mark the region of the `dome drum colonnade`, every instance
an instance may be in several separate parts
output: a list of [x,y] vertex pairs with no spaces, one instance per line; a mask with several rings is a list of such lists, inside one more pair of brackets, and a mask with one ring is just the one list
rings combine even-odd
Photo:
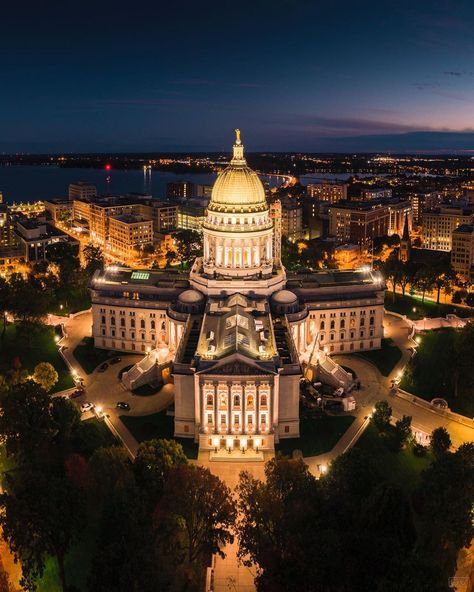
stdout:
[[240,139],[240,132],[236,129],[236,139],[233,149],[233,157],[229,165],[219,176],[214,185],[206,219],[203,225],[203,270],[206,275],[222,274],[228,277],[251,278],[258,274],[271,275],[273,267],[273,224],[271,220],[263,186],[256,173],[248,167],[243,154],[243,146]]

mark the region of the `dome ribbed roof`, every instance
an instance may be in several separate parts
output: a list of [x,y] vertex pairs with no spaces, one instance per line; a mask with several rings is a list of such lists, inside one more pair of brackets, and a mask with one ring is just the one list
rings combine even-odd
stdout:
[[293,304],[297,302],[297,298],[296,294],[288,290],[284,289],[273,293],[271,297],[273,302],[280,304]]
[[208,208],[212,209],[213,204],[224,206],[236,207],[255,206],[266,206],[266,201],[264,187],[257,174],[249,168],[243,155],[243,146],[240,140],[240,131],[236,130],[237,135],[236,142],[233,147],[233,157],[229,165],[218,177],[212,189],[211,201]]

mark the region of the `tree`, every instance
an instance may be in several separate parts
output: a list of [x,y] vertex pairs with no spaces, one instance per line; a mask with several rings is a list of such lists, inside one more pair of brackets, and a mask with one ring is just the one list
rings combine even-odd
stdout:
[[105,261],[102,249],[98,246],[91,243],[84,246],[82,253],[84,261],[84,267],[88,275],[91,277],[96,270],[100,270],[104,268]]
[[60,449],[68,452],[70,442],[79,428],[81,421],[81,414],[76,404],[72,401],[63,397],[54,397],[51,403],[50,412],[53,424],[56,431],[55,439],[57,440]]
[[414,283],[417,289],[422,292],[422,302],[424,302],[426,292],[431,292],[434,286],[435,278],[435,273],[431,267],[424,265],[417,271],[415,276]]
[[50,555],[57,559],[62,590],[66,592],[67,588],[64,563],[66,555],[72,543],[79,533],[83,519],[83,508],[81,498],[73,484],[63,477],[41,471],[28,470],[15,473],[14,477],[9,474],[7,492],[0,495],[0,506],[2,510],[0,517],[0,524],[3,530],[3,534],[16,558],[21,561],[23,574],[22,586],[27,590],[35,591],[37,577],[42,575],[46,560]]
[[187,458],[184,453],[182,446],[173,440],[161,439],[153,439],[142,443],[139,445],[133,466],[137,485],[147,491],[155,502],[158,500],[162,493],[166,478],[172,468],[178,465],[187,464]]
[[202,467],[188,464],[177,464],[169,473],[165,483],[163,495],[159,503],[156,515],[158,530],[163,522],[172,525],[175,548],[178,554],[182,552],[182,559],[191,567],[195,564],[201,566],[204,559],[210,555],[217,553],[223,557],[222,547],[226,544],[233,542],[232,528],[236,517],[236,511],[229,488],[217,477],[208,470]]
[[34,329],[34,325],[39,323],[47,314],[51,307],[53,302],[53,293],[40,280],[31,275],[25,279],[22,275],[16,273],[11,276],[9,284],[10,286],[10,311],[20,322],[27,336]]
[[452,285],[455,281],[456,275],[452,267],[450,262],[440,258],[433,267],[433,283],[436,289],[437,293],[437,299],[436,301],[438,305],[440,300],[440,295],[441,289]]
[[396,442],[399,448],[402,448],[411,436],[412,434],[411,425],[412,417],[404,415],[401,419],[397,420],[395,424],[395,436]]
[[4,278],[0,276],[0,314],[2,317],[3,322],[2,331],[2,340],[4,339],[6,331],[7,323],[7,314],[9,311],[10,306],[9,305],[10,301],[11,291],[10,287],[8,283]]
[[58,265],[60,271],[59,276],[62,286],[67,286],[70,284],[75,284],[75,274],[80,270],[80,263],[77,245],[69,242],[61,241],[48,246],[47,251],[47,257],[49,261]]
[[446,428],[442,427],[438,427],[432,431],[430,438],[430,447],[434,455],[438,458],[442,456],[448,452],[452,444],[450,436]]
[[48,362],[41,362],[35,366],[33,376],[33,380],[42,386],[46,392],[49,392],[53,386],[57,383],[58,379],[58,374],[55,368]]
[[387,429],[390,424],[390,419],[392,414],[392,410],[387,401],[383,400],[376,402],[372,416],[372,421],[379,431],[383,431]]
[[[286,590],[307,589],[310,581],[315,584],[315,578],[312,570],[318,563],[318,554],[315,547],[316,539],[312,520],[319,515],[323,501],[319,493],[317,482],[301,459],[274,458],[265,465],[265,475],[267,479],[263,482],[254,478],[247,472],[242,472],[237,489],[238,499],[239,519],[237,523],[237,532],[239,540],[239,556],[248,566],[252,563],[258,566],[257,585],[258,590]],[[307,560],[312,554],[315,558],[314,562]]]
[[392,285],[393,301],[395,302],[396,287],[402,275],[403,265],[395,255],[391,255],[384,263],[383,268],[383,273],[386,279],[389,280]]
[[460,548],[469,546],[474,535],[474,523],[472,519],[472,510],[474,502],[474,446],[471,442],[463,445],[454,453],[445,453],[435,458],[431,465],[422,474],[422,479],[420,491],[424,493],[424,502],[422,508],[422,531],[421,548],[433,561],[441,566],[448,577],[452,576],[456,567],[456,559]]
[[0,433],[5,443],[7,454],[12,454],[22,461],[38,459],[45,447],[50,441],[54,428],[49,411],[50,407],[50,398],[44,389],[34,381],[29,381],[13,386],[4,394],[2,404],[2,412],[0,416]]
[[94,498],[104,503],[112,494],[117,495],[119,491],[126,491],[132,487],[133,483],[133,474],[131,468],[131,464],[125,449],[121,447],[114,446],[110,447],[97,449],[91,457],[88,466],[88,474],[94,494]]
[[202,240],[201,236],[198,232],[191,230],[183,230],[176,233],[174,237],[175,245],[178,258],[180,260],[182,267],[188,264],[194,259],[202,253]]

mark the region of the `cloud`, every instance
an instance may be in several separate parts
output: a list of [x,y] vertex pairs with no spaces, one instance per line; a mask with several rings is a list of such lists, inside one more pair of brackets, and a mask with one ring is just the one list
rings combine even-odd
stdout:
[[200,79],[188,78],[186,79],[180,79],[171,81],[171,84],[175,85],[194,86],[226,86],[230,87],[251,88],[265,88],[266,84],[250,82],[242,81],[228,81],[222,80]]
[[467,71],[463,70],[465,71],[444,71],[443,74],[447,76],[457,77],[468,76],[473,76],[474,74],[472,71]]
[[275,128],[290,132],[294,131],[303,134],[317,134],[321,137],[328,137],[355,136],[373,133],[401,133],[411,131],[418,131],[421,127],[402,123],[376,120],[364,118],[337,118],[296,114],[291,116],[282,116],[279,120],[265,122]]
[[429,89],[438,88],[440,87],[440,83],[436,82],[416,82],[412,84],[416,89],[421,90],[425,90]]

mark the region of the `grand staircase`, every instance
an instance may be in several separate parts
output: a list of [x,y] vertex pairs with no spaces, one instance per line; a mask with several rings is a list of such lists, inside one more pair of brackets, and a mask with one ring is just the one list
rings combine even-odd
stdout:
[[121,380],[124,387],[128,390],[133,390],[143,385],[162,381],[162,370],[170,365],[173,356],[167,348],[158,348],[151,351],[128,371],[123,374]]
[[323,382],[331,385],[336,388],[343,387],[346,392],[352,388],[354,381],[352,374],[346,371],[328,355],[321,351],[320,350],[315,368],[316,370],[316,376]]

